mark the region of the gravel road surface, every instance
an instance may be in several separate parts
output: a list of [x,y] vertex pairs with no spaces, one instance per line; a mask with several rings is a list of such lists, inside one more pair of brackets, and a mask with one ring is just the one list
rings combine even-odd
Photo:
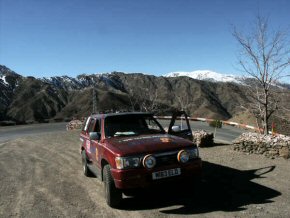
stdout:
[[[66,131],[66,123],[50,123],[46,124],[40,124],[24,125],[4,127],[0,127],[0,143],[19,138],[25,136],[39,134],[44,134],[56,132],[62,132]],[[217,129],[215,137],[215,141],[219,142],[230,143],[243,132],[246,132],[244,130],[230,126],[223,126],[223,128]],[[192,130],[203,129],[209,132],[214,132],[214,128],[209,126],[206,122],[200,122],[196,121],[194,122],[190,122]],[[169,126],[169,120],[158,120],[165,127]]]
[[177,184],[173,187],[167,186],[157,190],[149,190],[136,198],[125,198],[122,205],[121,209],[112,209],[107,206],[103,197],[103,184],[96,178],[88,178],[83,175],[79,150],[79,131],[72,131],[28,136],[0,143],[0,217],[124,217],[128,218],[143,217],[183,217],[187,216],[194,217],[289,217],[290,205],[290,161],[282,159],[271,160],[259,155],[247,155],[234,151],[231,145],[226,145],[200,149],[200,155],[204,161],[203,166],[204,174],[202,182],[197,186],[194,193],[190,193],[183,184]]
[[43,134],[55,132],[65,132],[66,130],[66,124],[68,123],[47,123],[39,124],[23,125],[0,127],[0,143],[8,141],[14,139],[20,138],[24,136],[39,134]]
[[[246,130],[241,129],[231,126],[224,125],[222,128],[217,128],[216,130],[215,137],[215,141],[218,142],[226,143],[230,143],[236,138],[246,131]],[[215,128],[211,127],[208,123],[204,122],[194,121],[190,121],[191,129],[194,130],[200,130],[202,129],[210,133],[214,133],[215,132]],[[169,127],[170,120],[158,120],[162,125],[164,127]]]

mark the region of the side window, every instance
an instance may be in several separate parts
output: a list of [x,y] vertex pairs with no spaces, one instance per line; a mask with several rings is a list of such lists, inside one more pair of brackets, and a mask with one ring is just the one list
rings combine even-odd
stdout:
[[94,131],[95,121],[96,120],[92,119],[91,120],[88,127],[88,132],[93,132]]
[[181,116],[176,118],[174,122],[173,126],[179,127],[178,130],[180,131],[184,131],[189,130],[189,128],[187,124],[185,115],[183,113]]
[[96,122],[94,132],[99,132],[100,134],[101,130],[100,125],[100,120],[96,120]]
[[150,130],[159,130],[160,132],[160,127],[158,125],[155,121],[156,120],[154,120],[150,118],[146,118],[145,120],[148,128]]

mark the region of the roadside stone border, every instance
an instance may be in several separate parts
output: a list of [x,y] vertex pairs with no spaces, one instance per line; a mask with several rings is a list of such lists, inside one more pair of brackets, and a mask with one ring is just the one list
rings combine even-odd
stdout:
[[[204,130],[194,130],[196,131],[192,131],[193,141],[198,147],[208,147],[213,146],[214,142],[214,138],[213,133],[209,133]],[[167,132],[168,132],[168,128],[166,127],[163,129]]]
[[77,119],[70,121],[66,126],[67,131],[77,129],[81,129],[83,125],[83,122],[80,120],[75,120]]
[[286,159],[289,159],[290,155],[290,138],[289,136],[279,135],[264,135],[256,133],[251,133],[247,132],[249,133],[244,133],[235,140],[233,141],[234,145],[234,150],[244,152],[250,154],[254,153],[255,154],[261,154],[269,158],[273,159],[278,157],[282,157]]
[[195,130],[197,131],[192,131],[193,139],[193,141],[197,146],[202,147],[206,147],[213,146],[214,140],[214,138],[213,133],[209,133],[204,130]]
[[[228,125],[244,129],[250,129],[254,131],[259,133],[263,131],[262,129],[256,128],[256,127],[245,124],[241,124],[236,122],[232,122],[228,121],[220,120],[223,124],[224,125]],[[193,117],[188,117],[189,120],[194,121],[208,122],[214,121],[214,119],[205,118]],[[160,119],[170,120],[171,118],[171,116],[155,116],[155,118]]]
[[[256,128],[256,127],[245,124],[241,124],[236,122],[226,121],[222,120],[220,121],[224,124],[222,125],[228,125],[244,129],[250,129],[254,131],[259,133],[263,131],[262,129]],[[200,118],[190,118],[190,120],[195,121],[209,122],[214,121],[214,119]]]

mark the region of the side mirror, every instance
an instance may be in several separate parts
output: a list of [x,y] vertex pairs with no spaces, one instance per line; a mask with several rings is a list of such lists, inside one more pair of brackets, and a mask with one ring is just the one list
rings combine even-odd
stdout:
[[90,132],[89,135],[90,140],[100,140],[101,137],[99,136],[101,136],[99,132]]
[[173,132],[180,132],[181,131],[181,127],[178,125],[174,125],[176,126],[172,126],[172,128],[171,128]]

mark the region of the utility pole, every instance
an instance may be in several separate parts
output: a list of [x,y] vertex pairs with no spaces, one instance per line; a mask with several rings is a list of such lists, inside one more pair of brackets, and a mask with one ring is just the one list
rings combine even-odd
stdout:
[[95,86],[93,86],[93,109],[92,113],[96,113],[97,111],[96,97],[96,93]]

